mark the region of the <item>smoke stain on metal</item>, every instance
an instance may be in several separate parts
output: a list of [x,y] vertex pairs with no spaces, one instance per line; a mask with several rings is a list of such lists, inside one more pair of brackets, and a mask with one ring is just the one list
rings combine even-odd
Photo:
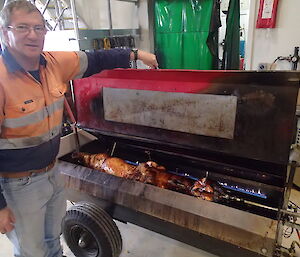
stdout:
[[237,107],[237,97],[220,95],[181,93],[139,90],[124,89],[108,88],[103,88],[103,98],[104,114],[105,120],[152,127],[201,135],[231,139],[233,139],[234,134],[235,122]]

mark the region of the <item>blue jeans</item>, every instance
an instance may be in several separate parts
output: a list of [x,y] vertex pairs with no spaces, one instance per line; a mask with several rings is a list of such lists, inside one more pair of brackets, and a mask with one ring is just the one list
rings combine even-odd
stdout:
[[16,218],[15,229],[6,235],[14,245],[14,253],[15,257],[62,257],[62,248],[60,242],[61,226],[61,222],[66,210],[66,200],[64,190],[63,180],[60,175],[59,166],[56,164],[52,169],[47,172],[34,174],[30,176],[16,179],[8,178],[0,178],[0,181],[8,207],[12,210]]

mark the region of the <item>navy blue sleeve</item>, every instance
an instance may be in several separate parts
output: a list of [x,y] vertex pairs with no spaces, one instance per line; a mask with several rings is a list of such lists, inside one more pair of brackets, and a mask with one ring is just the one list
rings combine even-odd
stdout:
[[88,60],[88,65],[87,69],[83,75],[83,77],[87,77],[100,72],[103,70],[109,69],[120,68],[130,68],[130,55],[131,49],[115,48],[114,49],[106,50],[101,50],[93,52],[86,52],[86,53]]
[[6,201],[2,193],[2,189],[0,185],[0,210],[6,207],[7,205]]

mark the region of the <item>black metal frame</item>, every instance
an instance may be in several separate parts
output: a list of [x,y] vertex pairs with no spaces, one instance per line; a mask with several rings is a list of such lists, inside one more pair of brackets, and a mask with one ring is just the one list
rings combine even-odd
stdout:
[[174,239],[192,246],[219,256],[226,257],[238,256],[249,257],[256,257],[263,256],[228,243],[184,228],[178,226],[172,223],[164,221],[149,215],[118,205],[111,203],[88,194],[76,191],[71,189],[67,189],[67,197],[69,200],[74,202],[85,201],[91,202],[96,204],[110,214],[112,218],[125,223],[128,222],[139,226],[155,232]]

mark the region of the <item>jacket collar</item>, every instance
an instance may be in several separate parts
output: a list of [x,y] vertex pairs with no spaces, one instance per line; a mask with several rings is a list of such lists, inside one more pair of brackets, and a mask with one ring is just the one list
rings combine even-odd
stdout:
[[[4,63],[7,68],[9,72],[24,71],[24,70],[21,66],[15,59],[8,50],[9,49],[5,48],[4,49],[2,53],[2,57],[4,61]],[[41,54],[40,57],[40,65],[46,66],[47,61],[46,61],[45,57]]]

